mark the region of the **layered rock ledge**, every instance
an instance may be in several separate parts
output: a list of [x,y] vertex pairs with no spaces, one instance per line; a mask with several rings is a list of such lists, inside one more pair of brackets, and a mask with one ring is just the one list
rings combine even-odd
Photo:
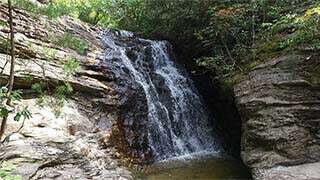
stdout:
[[[113,133],[118,131],[117,124],[122,121],[120,111],[123,102],[111,78],[110,71],[101,65],[101,56],[103,49],[99,36],[101,29],[90,26],[71,18],[65,17],[55,20],[48,19],[47,17],[30,15],[23,10],[15,8],[14,12],[16,60],[15,88],[23,88],[24,96],[20,103],[21,107],[28,106],[32,115],[31,119],[26,120],[22,129],[17,133],[12,134],[0,148],[0,158],[15,165],[13,173],[22,175],[24,179],[46,179],[50,178],[61,179],[132,179],[132,175],[122,163],[122,155],[117,152],[116,147],[120,147],[122,142]],[[48,91],[66,82],[70,83],[76,93],[71,95],[60,109],[60,116],[56,116],[54,110],[50,105],[44,106],[39,106],[37,93],[31,90],[31,86],[39,82],[46,82]],[[0,65],[3,69],[0,78],[1,85],[5,85],[9,75],[9,65],[5,65],[8,59],[6,43],[8,34],[8,27],[0,25]],[[83,54],[79,54],[72,48],[64,47],[56,43],[56,38],[63,37],[66,32],[87,42],[88,46]],[[80,70],[67,78],[63,67],[70,58],[76,59],[80,64]],[[16,131],[24,122],[14,122],[10,115],[6,135]],[[7,7],[0,3],[0,21],[7,22]]]
[[317,69],[319,69],[319,56],[315,55],[305,55],[294,54],[281,56],[260,65],[250,72],[245,79],[234,87],[236,102],[242,121],[242,134],[241,155],[243,160],[252,170],[254,179],[319,179],[320,177],[320,103],[320,85],[318,80],[310,77],[317,77]]

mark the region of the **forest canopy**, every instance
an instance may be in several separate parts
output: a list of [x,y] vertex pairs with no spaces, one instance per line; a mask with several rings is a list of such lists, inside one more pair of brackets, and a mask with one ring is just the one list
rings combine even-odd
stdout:
[[277,52],[290,51],[297,49],[306,49],[314,51],[320,50],[319,32],[320,4],[319,0],[257,0],[253,1],[245,0],[240,1],[202,0],[133,0],[53,0],[45,4],[31,2],[27,0],[15,0],[13,4],[36,14],[40,13],[52,18],[68,15],[94,25],[104,27],[122,29],[132,31],[143,37],[154,39],[164,39],[169,41],[173,44],[181,62],[191,71],[208,71],[215,75],[224,76],[231,74],[236,71],[244,72],[249,70],[267,57],[277,56]]

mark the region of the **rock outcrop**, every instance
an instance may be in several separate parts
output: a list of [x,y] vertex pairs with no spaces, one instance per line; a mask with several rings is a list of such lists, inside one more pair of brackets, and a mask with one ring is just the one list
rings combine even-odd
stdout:
[[307,56],[305,55],[294,54],[279,57],[262,64],[253,69],[242,82],[238,83],[234,88],[236,102],[242,121],[242,131],[241,155],[243,160],[252,170],[254,179],[320,179],[320,173],[320,86],[318,77],[319,69],[319,56],[311,54]]
[[[150,149],[147,142],[147,128],[148,110],[146,97],[141,86],[134,79],[127,68],[125,68],[117,54],[113,55],[108,59],[104,56],[110,52],[112,47],[102,43],[103,34],[107,32],[110,36],[114,36],[115,43],[128,48],[128,57],[134,60],[138,54],[135,54],[137,49],[144,53],[144,46],[151,45],[146,41],[142,42],[136,37],[127,36],[129,32],[113,30],[105,30],[91,26],[87,24],[68,17],[64,17],[54,20],[48,18],[44,16],[35,16],[21,9],[15,8],[14,10],[16,34],[15,34],[17,61],[15,79],[15,87],[18,88],[30,89],[33,84],[40,82],[45,82],[50,90],[66,82],[71,84],[78,97],[86,97],[90,96],[88,103],[92,103],[101,109],[105,110],[108,123],[108,130],[112,129],[110,140],[117,149],[124,156],[129,158],[137,163],[145,163],[151,159]],[[7,58],[8,48],[5,46],[7,39],[9,28],[1,25],[0,34],[0,54],[1,59],[0,66],[4,67],[2,76],[0,78],[0,82],[3,86],[7,81],[9,74],[9,65],[5,66]],[[71,58],[75,59],[80,62],[81,68],[74,75],[67,78],[65,77],[64,66]],[[73,46],[69,47],[63,46],[64,41],[70,41],[70,38],[85,41],[87,45],[82,54],[76,51]],[[3,4],[0,8],[1,13],[0,18],[1,22],[6,22],[8,18],[6,14],[7,7]],[[149,47],[147,59],[151,56]],[[73,40],[73,43],[83,43]],[[31,81],[29,77],[33,77]]]
[[[123,137],[116,136],[120,130],[119,123],[123,122],[122,115],[124,93],[131,92],[120,92],[121,88],[117,88],[111,69],[101,64],[101,55],[104,50],[99,37],[100,29],[67,17],[63,17],[56,20],[51,20],[44,16],[37,16],[29,14],[18,8],[14,8],[16,60],[15,88],[22,88],[25,96],[20,104],[21,107],[28,106],[33,116],[26,121],[22,129],[8,138],[6,143],[0,147],[0,159],[13,163],[16,167],[13,173],[21,175],[27,179],[46,179],[50,178],[65,179],[132,179],[132,175],[126,167],[122,165],[121,155],[118,151],[124,142]],[[56,87],[67,82],[72,85],[75,93],[68,97],[64,106],[59,109],[60,116],[55,116],[55,110],[50,101],[44,107],[39,106],[37,94],[31,90],[32,84],[43,82],[46,86],[48,98],[53,94]],[[8,29],[5,23],[1,23],[0,30],[0,63],[1,69],[0,84],[5,85],[9,75],[9,65],[5,62],[9,59],[7,55],[8,49],[7,43]],[[88,43],[83,53],[79,53],[71,47],[67,47],[57,43],[57,39],[64,37],[67,33]],[[77,60],[80,64],[80,69],[66,79],[65,64],[72,58]],[[9,117],[9,122],[6,136],[20,128],[22,122],[13,122],[13,117]],[[7,7],[0,3],[0,21],[7,22]],[[130,94],[124,98],[131,98]]]
[[[111,121],[106,117],[107,113],[103,113],[99,110],[89,104],[87,99],[79,98],[75,100],[69,99],[61,109],[61,113],[59,117],[56,116],[50,107],[39,107],[37,104],[37,99],[33,97],[26,97],[19,105],[28,106],[33,118],[26,120],[23,127],[18,133],[12,134],[4,145],[0,147],[0,158],[5,161],[14,165],[13,173],[21,176],[25,179],[132,179],[131,173],[123,166],[119,163],[116,150],[111,146],[107,142],[111,132],[110,130],[102,130],[97,123],[99,118],[105,120],[105,124]],[[17,122],[13,121],[13,117],[9,116],[8,132],[14,132],[20,127],[22,122]],[[103,124],[102,128],[107,129],[107,126]]]

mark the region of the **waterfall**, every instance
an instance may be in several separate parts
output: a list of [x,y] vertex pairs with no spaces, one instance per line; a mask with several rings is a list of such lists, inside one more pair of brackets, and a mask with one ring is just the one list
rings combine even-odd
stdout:
[[218,152],[220,148],[218,143],[214,137],[214,131],[212,127],[209,115],[192,81],[183,69],[178,67],[170,56],[170,44],[165,41],[154,41],[136,38],[132,33],[125,31],[106,30],[103,35],[103,42],[106,48],[104,56],[104,61],[112,61],[116,59],[120,60],[121,67],[126,69],[131,78],[142,87],[147,100],[148,112],[148,122],[145,127],[147,129],[148,143],[156,160],[162,160],[207,150],[208,151]]

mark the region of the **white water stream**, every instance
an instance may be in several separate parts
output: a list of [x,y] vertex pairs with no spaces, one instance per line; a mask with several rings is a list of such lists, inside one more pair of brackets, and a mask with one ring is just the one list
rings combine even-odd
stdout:
[[110,49],[105,54],[104,59],[109,62],[114,58],[121,59],[122,64],[128,71],[134,80],[143,88],[148,104],[148,123],[146,126],[148,129],[148,141],[156,160],[163,160],[180,156],[187,156],[199,152],[213,152],[217,153],[221,149],[214,137],[214,133],[210,122],[210,118],[192,81],[182,69],[178,68],[170,56],[170,45],[164,41],[154,41],[141,39],[137,39],[142,45],[135,52],[137,56],[134,61],[128,56],[128,52],[133,50],[116,42],[116,38],[130,38],[132,34],[125,31],[118,31],[118,35],[107,31],[103,37],[104,44]]

